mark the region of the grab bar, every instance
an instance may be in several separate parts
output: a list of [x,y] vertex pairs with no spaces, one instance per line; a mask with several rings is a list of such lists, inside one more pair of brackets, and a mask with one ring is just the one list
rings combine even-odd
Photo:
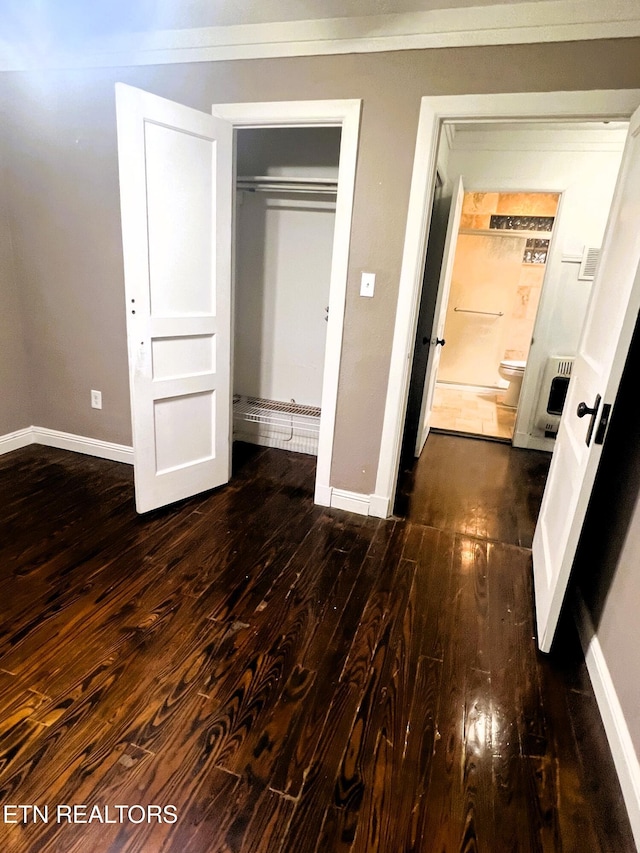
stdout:
[[466,309],[461,309],[457,307],[454,307],[454,312],[464,313],[468,313],[484,315],[493,316],[499,317],[504,316],[504,312],[491,312],[481,311]]

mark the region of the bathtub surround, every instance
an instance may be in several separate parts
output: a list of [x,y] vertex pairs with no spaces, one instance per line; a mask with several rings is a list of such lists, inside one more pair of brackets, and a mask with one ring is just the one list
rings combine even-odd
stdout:
[[534,253],[542,254],[543,245],[551,236],[551,230],[559,201],[559,193],[466,192],[455,258],[451,290],[445,328],[446,347],[442,352],[438,380],[444,382],[500,388],[506,387],[506,381],[498,374],[501,360],[526,361],[545,274],[545,265],[538,259],[532,263]]

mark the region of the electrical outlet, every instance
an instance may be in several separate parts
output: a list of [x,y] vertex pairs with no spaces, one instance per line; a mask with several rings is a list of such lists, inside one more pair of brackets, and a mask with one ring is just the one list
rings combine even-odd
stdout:
[[92,408],[98,409],[102,409],[102,395],[101,391],[95,390],[91,390],[91,404]]

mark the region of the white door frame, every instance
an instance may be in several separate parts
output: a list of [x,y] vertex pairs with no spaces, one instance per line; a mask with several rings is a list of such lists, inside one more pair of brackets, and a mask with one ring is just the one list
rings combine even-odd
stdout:
[[339,169],[329,295],[329,304],[321,403],[321,413],[314,501],[319,505],[331,506],[331,493],[330,478],[333,450],[347,285],[348,267],[361,109],[361,99],[344,100],[328,100],[215,104],[212,108],[213,114],[230,122],[236,128],[323,126],[340,126],[342,130],[339,157]]
[[510,121],[569,121],[628,120],[640,101],[640,90],[597,90],[581,92],[517,93],[502,94],[423,97],[421,102],[399,287],[396,316],[375,493],[377,507],[382,515],[390,515],[394,505],[420,295],[423,268],[431,214],[430,200],[433,195],[440,130],[443,122]]

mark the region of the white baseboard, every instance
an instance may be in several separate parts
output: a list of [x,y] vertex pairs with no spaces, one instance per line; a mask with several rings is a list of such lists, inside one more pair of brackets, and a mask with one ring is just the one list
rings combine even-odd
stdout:
[[362,494],[340,489],[331,488],[331,507],[345,510],[363,515],[369,515],[370,499],[368,495]]
[[133,447],[76,435],[60,431],[34,426],[32,430],[34,443],[66,450],[133,465]]
[[331,507],[332,488],[330,486],[316,483],[314,497],[314,501],[316,505]]
[[374,494],[369,496],[369,515],[379,518],[388,518],[391,514],[391,503],[390,498]]
[[36,426],[32,426],[23,432],[29,433],[30,440],[24,442],[21,446],[28,444],[35,443],[48,446],[128,464],[133,464],[133,447],[123,445]]
[[349,511],[362,515],[367,515],[380,518],[388,518],[391,499],[376,495],[368,495],[323,485],[316,485],[314,500],[316,504]]
[[16,450],[29,445],[33,443],[33,427],[27,427],[22,429],[0,436],[0,455]]
[[524,432],[515,432],[513,439],[513,447],[535,450],[539,450],[553,453],[555,446],[555,439],[544,437],[536,437]]
[[575,616],[586,663],[615,764],[636,845],[640,851],[640,765],[612,679],[590,615],[582,596],[578,595],[575,611]]

